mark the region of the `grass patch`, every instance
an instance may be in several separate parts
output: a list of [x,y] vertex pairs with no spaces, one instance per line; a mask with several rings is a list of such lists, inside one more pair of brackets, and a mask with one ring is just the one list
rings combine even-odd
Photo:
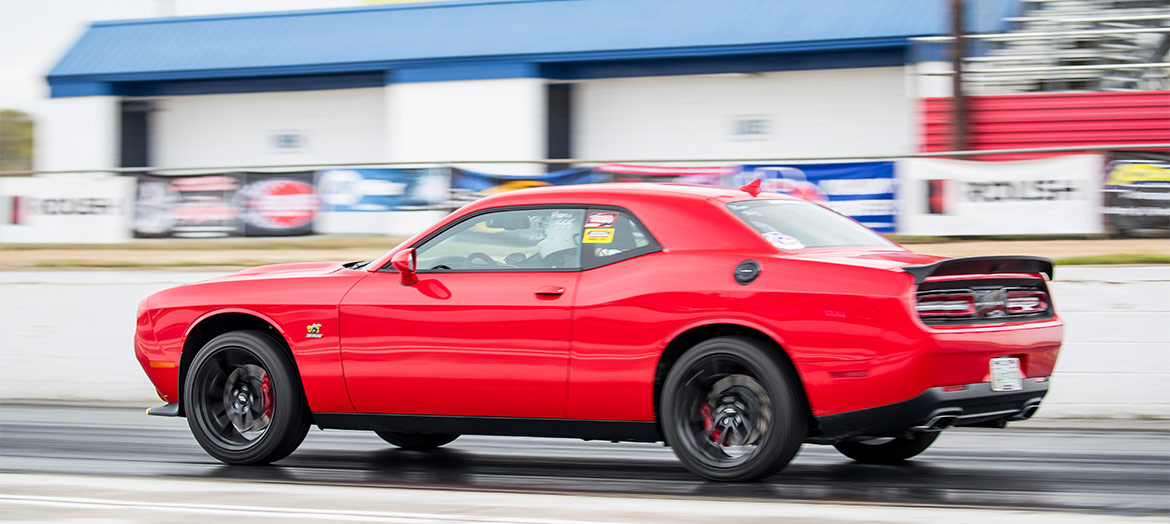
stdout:
[[247,267],[265,265],[265,262],[252,263],[246,262],[205,262],[189,261],[167,262],[141,262],[107,261],[89,260],[85,261],[39,262],[30,265],[36,268],[96,268],[115,269],[181,267]]
[[387,251],[402,242],[407,237],[376,236],[348,237],[344,236],[311,236],[305,237],[260,238],[238,237],[211,239],[143,239],[130,242],[106,244],[30,244],[12,243],[0,244],[0,250],[28,251],[37,250],[69,250],[74,251],[97,250],[140,250],[144,251],[161,250],[196,250],[200,251],[219,250],[323,250],[346,249],[371,249],[375,251]]
[[1104,265],[1127,264],[1170,264],[1170,256],[1146,253],[1119,253],[1115,254],[1108,254],[1061,258],[1055,260],[1056,265]]
[[900,244],[938,244],[984,242],[1041,241],[1068,240],[1106,240],[1107,238],[1101,235],[994,235],[972,236],[930,236],[895,234],[885,234],[886,237]]

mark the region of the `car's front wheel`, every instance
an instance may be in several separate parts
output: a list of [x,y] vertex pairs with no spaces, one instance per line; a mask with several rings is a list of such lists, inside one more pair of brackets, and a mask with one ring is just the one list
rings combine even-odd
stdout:
[[432,449],[445,445],[457,439],[460,435],[448,434],[414,433],[405,433],[385,431],[377,431],[376,434],[386,442],[403,449],[414,451],[420,451]]
[[807,421],[799,396],[794,372],[773,354],[773,350],[753,339],[741,337],[719,337],[699,343],[682,355],[669,372],[663,386],[660,410],[662,426],[665,438],[683,464],[693,472],[711,480],[728,481],[747,481],[762,478],[777,472],[792,460],[806,435]]
[[303,393],[293,367],[276,341],[261,331],[237,331],[221,335],[208,342],[195,356],[189,368],[183,393],[183,404],[190,428],[201,447],[214,458],[229,464],[263,464],[282,459],[296,449],[303,440],[309,428],[310,418]]
[[916,433],[909,437],[892,437],[850,442],[843,442],[833,445],[837,450],[847,457],[861,463],[872,464],[896,464],[922,453],[938,438],[940,432]]

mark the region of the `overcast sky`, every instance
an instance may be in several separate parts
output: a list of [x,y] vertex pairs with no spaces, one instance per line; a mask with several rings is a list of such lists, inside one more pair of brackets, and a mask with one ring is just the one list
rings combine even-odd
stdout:
[[282,11],[354,6],[369,3],[361,0],[0,0],[0,109],[9,108],[37,114],[46,102],[49,90],[44,76],[79,38],[92,21],[263,11]]

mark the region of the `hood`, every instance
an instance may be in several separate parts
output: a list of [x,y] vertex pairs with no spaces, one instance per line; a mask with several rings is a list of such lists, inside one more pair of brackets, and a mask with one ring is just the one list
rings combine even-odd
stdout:
[[317,276],[332,273],[344,267],[342,262],[310,262],[302,263],[275,264],[255,267],[242,270],[234,274],[212,280],[222,280],[246,278],[263,278],[309,276]]

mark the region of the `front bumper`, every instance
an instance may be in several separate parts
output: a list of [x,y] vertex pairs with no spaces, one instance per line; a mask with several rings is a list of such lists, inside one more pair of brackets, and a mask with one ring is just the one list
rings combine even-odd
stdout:
[[892,436],[908,431],[936,431],[953,426],[983,426],[1000,427],[1008,421],[1023,420],[1033,415],[1048,390],[1048,377],[1024,378],[1021,391],[993,392],[990,383],[968,384],[964,390],[945,391],[943,387],[932,388],[906,401],[873,408],[817,417],[816,421],[820,430],[810,442],[832,443],[854,438]]

